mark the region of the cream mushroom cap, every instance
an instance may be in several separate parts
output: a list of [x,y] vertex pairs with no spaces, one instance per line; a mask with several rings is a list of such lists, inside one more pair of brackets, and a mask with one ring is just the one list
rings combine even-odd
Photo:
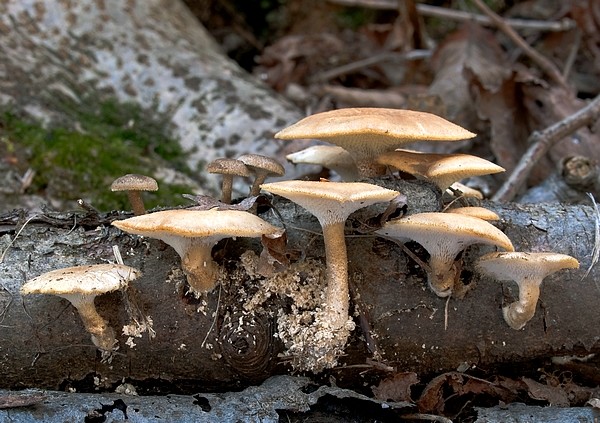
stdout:
[[544,278],[562,269],[579,269],[579,261],[571,256],[563,254],[550,252],[494,252],[480,257],[477,263],[477,268],[483,273],[502,281],[507,280],[515,281],[519,286],[519,300],[503,307],[503,314],[506,322],[514,329],[519,330],[534,316],[536,307],[540,292],[540,286]]
[[456,207],[445,210],[446,213],[452,213],[461,215],[465,215],[469,216],[474,217],[488,221],[495,221],[500,220],[500,216],[491,210],[484,207],[476,206],[467,206],[463,207]]
[[354,158],[362,176],[374,176],[381,171],[381,165],[375,164],[375,158],[381,154],[411,142],[424,140],[433,141],[454,141],[472,138],[475,134],[438,116],[428,113],[409,110],[378,108],[344,108],[320,113],[309,116],[275,134],[275,138],[282,139],[320,139],[340,146],[347,150]]
[[383,227],[375,232],[379,235],[401,241],[414,240],[425,248],[430,255],[429,262],[428,282],[430,287],[438,296],[445,297],[451,294],[456,272],[454,261],[459,252],[471,244],[484,244],[497,246],[509,251],[515,251],[509,238],[500,230],[486,221],[478,218],[451,213],[429,212],[415,214],[402,218],[386,222]]
[[215,288],[217,276],[217,266],[211,256],[211,249],[219,240],[229,237],[259,237],[263,235],[280,233],[281,229],[274,226],[253,214],[244,211],[211,209],[207,210],[190,210],[181,209],[162,211],[113,222],[112,224],[125,232],[159,239],[172,246],[182,259],[182,266],[188,277],[188,281],[193,291],[197,293],[207,292]]
[[295,164],[310,164],[319,165],[332,170],[339,174],[344,181],[355,181],[358,177],[358,169],[354,160],[348,151],[339,146],[331,145],[315,145],[286,156],[287,160]]
[[103,357],[108,358],[111,352],[115,350],[116,341],[113,329],[109,327],[105,319],[97,313],[94,303],[94,298],[99,295],[125,288],[129,282],[140,276],[141,272],[134,268],[125,265],[115,264],[100,264],[92,265],[78,266],[59,269],[45,273],[30,280],[21,287],[22,295],[35,294],[46,294],[55,295],[68,300],[78,311],[86,329],[91,335],[94,344],[103,351]]
[[445,154],[427,153],[402,149],[396,149],[395,151],[386,153],[377,157],[377,161],[382,164],[390,166],[411,174],[422,179],[430,180],[440,188],[443,192],[455,182],[470,177],[497,173],[505,171],[505,169],[485,159],[475,156],[467,154]]

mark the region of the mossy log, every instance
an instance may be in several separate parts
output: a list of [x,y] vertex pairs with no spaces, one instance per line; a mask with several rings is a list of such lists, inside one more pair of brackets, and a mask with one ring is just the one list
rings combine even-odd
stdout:
[[[200,390],[239,388],[266,379],[269,375],[292,371],[278,334],[278,318],[290,305],[289,297],[274,295],[250,308],[242,306],[260,290],[261,277],[249,284],[248,267],[239,266],[240,256],[249,249],[260,255],[261,247],[259,240],[239,239],[222,241],[213,250],[213,257],[225,270],[220,287],[200,300],[186,294],[186,285],[176,252],[161,242],[122,233],[108,224],[123,214],[47,214],[28,218],[15,213],[0,216],[0,358],[1,387],[78,388],[85,380],[98,389],[112,387],[126,379],[140,383],[159,380],[179,393],[190,387]],[[506,363],[522,362],[555,355],[586,354],[600,351],[600,292],[598,267],[593,265],[586,277],[596,243],[597,214],[592,207],[551,204],[527,205],[486,203],[502,217],[497,224],[512,240],[517,251],[556,251],[572,255],[582,263],[579,270],[561,272],[545,279],[535,317],[519,332],[507,327],[500,308],[517,296],[516,284],[483,278],[473,268],[474,259],[492,248],[472,246],[463,254],[461,279],[466,285],[463,299],[450,299],[438,298],[428,289],[424,272],[394,243],[369,235],[365,229],[383,209],[370,208],[352,215],[346,227],[352,304],[357,325],[338,367],[329,370],[340,383],[362,383],[364,369],[394,368],[421,374],[452,370],[464,365],[489,368]],[[118,246],[127,265],[141,269],[143,274],[126,293],[114,293],[96,298],[96,306],[116,331],[135,320],[152,326],[155,336],[119,335],[120,348],[109,363],[104,364],[70,303],[59,298],[41,295],[21,297],[18,290],[27,279],[60,267],[113,261],[113,244]],[[323,263],[323,245],[318,222],[304,210],[280,198],[272,198],[272,206],[280,213],[282,221],[265,206],[258,207],[262,217],[287,228],[289,268],[311,261]],[[396,181],[392,185],[408,196],[407,213],[435,210],[440,208],[439,193],[428,185]],[[407,245],[423,258],[424,254],[415,243]]]

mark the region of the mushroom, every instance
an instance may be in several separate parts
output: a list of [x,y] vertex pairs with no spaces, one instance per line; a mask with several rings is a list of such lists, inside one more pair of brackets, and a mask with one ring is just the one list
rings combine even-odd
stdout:
[[211,291],[217,284],[219,266],[212,259],[211,252],[212,248],[219,240],[229,237],[259,237],[263,235],[272,235],[282,231],[258,217],[248,212],[235,210],[219,210],[215,208],[208,210],[187,210],[179,209],[162,211],[112,222],[114,226],[126,232],[161,240],[173,247],[182,259],[182,267],[192,291],[197,295]]
[[223,175],[222,188],[222,196],[221,201],[227,204],[231,203],[233,180],[233,176],[250,177],[250,171],[246,165],[242,161],[228,158],[220,158],[213,161],[207,165],[206,170],[210,173]]
[[472,188],[459,182],[454,182],[445,192],[458,197],[468,197],[483,200],[484,197],[482,192],[474,188]]
[[125,288],[129,282],[140,276],[140,271],[129,266],[118,264],[98,264],[64,268],[45,273],[26,282],[20,289],[22,295],[37,294],[49,294],[58,296],[68,300],[78,311],[85,328],[91,335],[92,342],[103,352],[103,357],[108,358],[111,352],[115,350],[117,342],[114,331],[103,317],[98,314],[94,304],[95,296]]
[[503,307],[503,315],[505,320],[511,328],[518,330],[524,327],[527,322],[534,316],[538,299],[540,294],[540,287],[544,278],[562,269],[576,269],[580,266],[578,260],[568,255],[549,252],[497,252],[487,254],[479,258],[477,265],[478,271],[502,281],[507,280],[514,280],[519,285],[519,300]]
[[127,174],[114,180],[110,187],[111,191],[126,191],[135,216],[145,214],[146,212],[141,194],[142,191],[158,191],[158,185],[156,180],[148,176],[136,174]]
[[444,211],[448,213],[453,213],[457,214],[470,216],[474,217],[488,221],[495,221],[500,220],[500,217],[494,212],[486,208],[477,206],[468,206],[464,207],[460,207],[450,208]]
[[427,212],[415,214],[399,219],[386,222],[383,227],[375,232],[379,235],[404,242],[409,239],[417,242],[427,250],[430,256],[428,263],[428,283],[431,290],[440,297],[446,297],[451,295],[458,272],[455,260],[458,253],[471,244],[480,243],[497,246],[509,251],[514,251],[514,247],[506,235],[493,225],[479,218],[450,213]]
[[295,164],[309,164],[320,165],[325,168],[330,169],[339,174],[343,181],[354,181],[358,179],[358,169],[354,160],[348,151],[339,146],[323,145],[315,145],[294,153],[286,155],[286,159]]
[[330,330],[335,331],[343,330],[348,321],[349,297],[347,252],[346,248],[344,230],[345,222],[350,214],[359,209],[381,202],[389,202],[400,193],[367,183],[351,182],[283,181],[261,185],[262,189],[290,200],[306,209],[317,218],[322,227],[324,241],[326,261],[326,275],[327,287],[325,301],[325,312]]
[[402,171],[413,175],[421,179],[429,180],[439,187],[442,192],[459,180],[471,177],[496,173],[505,171],[505,169],[487,160],[476,156],[465,154],[443,154],[427,153],[409,150],[397,149],[397,150],[383,154],[377,157],[377,162],[381,164],[393,167]]
[[361,177],[368,177],[377,176],[385,173],[385,166],[375,161],[376,157],[408,143],[425,140],[432,141],[453,141],[473,138],[474,134],[438,116],[429,113],[407,110],[379,108],[346,108],[315,114],[307,117],[275,134],[275,138],[282,139],[302,139],[313,138],[323,140],[342,147],[349,152],[355,161]]
[[257,196],[260,191],[260,185],[270,176],[282,176],[286,173],[284,167],[278,162],[276,160],[266,156],[255,154],[245,154],[237,158],[242,162],[255,174],[255,179],[250,191],[250,196]]

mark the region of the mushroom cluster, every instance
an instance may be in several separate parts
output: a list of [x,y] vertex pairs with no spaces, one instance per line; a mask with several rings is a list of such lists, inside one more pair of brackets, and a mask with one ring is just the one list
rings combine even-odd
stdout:
[[[284,231],[256,215],[256,207],[251,205],[243,209],[231,205],[233,177],[256,176],[247,194],[252,202],[261,190],[290,200],[313,214],[321,225],[325,252],[325,291],[309,322],[303,321],[302,348],[288,348],[293,353],[304,354],[308,358],[296,368],[317,372],[335,366],[355,325],[350,312],[349,281],[346,236],[346,221],[355,211],[381,203],[394,203],[401,193],[372,183],[356,182],[360,178],[381,176],[393,168],[430,181],[443,193],[464,178],[501,172],[505,169],[486,160],[466,154],[432,154],[398,148],[415,141],[457,141],[471,138],[476,135],[438,116],[427,113],[405,110],[368,108],[350,108],[331,111],[312,115],[277,133],[276,138],[288,140],[310,138],[334,144],[316,146],[287,156],[291,162],[318,164],[338,172],[345,182],[317,181],[284,181],[264,183],[266,178],[284,176],[284,167],[272,158],[254,154],[245,154],[235,159],[217,159],[207,166],[207,172],[223,175],[221,202],[211,199],[211,209],[172,209],[146,213],[140,194],[140,190],[157,190],[156,180],[139,175],[127,175],[116,180],[110,188],[114,191],[127,191],[136,216],[111,223],[116,227],[131,234],[163,240],[177,252],[191,292],[197,296],[210,293],[221,280],[222,269],[212,256],[213,246],[223,238],[252,237],[277,237]],[[516,252],[509,238],[492,223],[501,220],[498,215],[482,207],[451,207],[436,212],[416,213],[390,219],[390,213],[381,213],[372,234],[403,244],[412,240],[424,247],[428,255],[421,265],[426,269],[428,286],[438,297],[451,297],[460,281],[460,252],[475,243],[504,250],[482,255],[475,266],[480,273],[502,280],[515,280],[519,286],[519,300],[503,307],[503,317],[512,329],[521,329],[534,316],[542,279],[559,270],[578,268],[579,262],[566,254]],[[120,264],[103,264],[61,269],[34,278],[21,287],[23,295],[41,293],[58,295],[69,300],[77,309],[96,347],[107,357],[118,347],[114,331],[95,309],[94,296],[123,288],[139,275],[139,270]]]

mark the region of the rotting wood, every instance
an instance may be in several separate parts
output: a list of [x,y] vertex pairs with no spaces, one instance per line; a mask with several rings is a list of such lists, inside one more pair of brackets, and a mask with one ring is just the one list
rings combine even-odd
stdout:
[[[232,389],[258,382],[274,373],[287,372],[280,342],[270,334],[276,330],[277,310],[286,306],[285,299],[272,299],[249,315],[240,305],[245,287],[238,284],[245,272],[235,265],[242,253],[250,249],[260,254],[260,244],[254,240],[225,240],[213,250],[216,260],[228,269],[227,282],[207,296],[206,302],[184,295],[185,282],[176,253],[162,243],[120,233],[105,223],[119,215],[96,216],[50,215],[31,220],[13,241],[18,221],[18,213],[0,216],[0,222],[11,230],[0,237],[0,252],[9,248],[0,267],[0,385],[7,388],[38,387],[63,389],[94,374],[99,388],[111,386],[123,380],[165,380],[205,389]],[[468,283],[464,299],[450,299],[446,331],[444,314],[445,300],[427,290],[425,274],[394,243],[364,234],[364,222],[382,210],[367,209],[352,216],[347,227],[363,227],[362,234],[347,232],[350,276],[355,297],[360,299],[361,309],[356,316],[363,330],[370,328],[370,350],[378,352],[381,363],[403,371],[429,373],[455,369],[464,364],[489,368],[502,363],[523,361],[556,355],[600,352],[600,315],[596,309],[600,298],[599,271],[596,265],[585,279],[581,279],[590,263],[594,240],[596,212],[588,206],[498,204],[490,202],[483,204],[502,216],[498,226],[510,237],[518,251],[555,251],[572,255],[582,262],[580,270],[560,272],[544,281],[536,315],[521,332],[510,329],[502,319],[501,307],[519,294],[515,284],[482,278],[473,271],[473,260],[491,248],[472,246],[464,256],[462,280]],[[130,289],[141,312],[152,319],[155,338],[150,340],[147,333],[128,341],[127,336],[119,336],[120,347],[111,364],[103,364],[73,308],[63,300],[47,296],[19,297],[19,287],[28,279],[55,268],[113,260],[112,246],[118,244],[126,264],[142,269],[143,274]],[[273,201],[287,228],[290,250],[295,250],[300,260],[324,257],[318,222],[298,207],[276,197]],[[354,382],[371,356],[357,328],[339,367],[330,371],[339,381]],[[429,185],[394,181],[393,186],[408,196],[407,213],[439,209],[439,198]],[[100,312],[116,330],[130,323],[121,293],[98,297],[96,304]],[[261,215],[275,224],[282,224],[272,212]],[[424,252],[415,244],[408,244],[420,256]],[[249,357],[240,367],[238,354]],[[223,348],[222,342],[230,342],[235,348]],[[260,341],[253,343],[258,329]],[[262,358],[253,357],[253,348]]]

